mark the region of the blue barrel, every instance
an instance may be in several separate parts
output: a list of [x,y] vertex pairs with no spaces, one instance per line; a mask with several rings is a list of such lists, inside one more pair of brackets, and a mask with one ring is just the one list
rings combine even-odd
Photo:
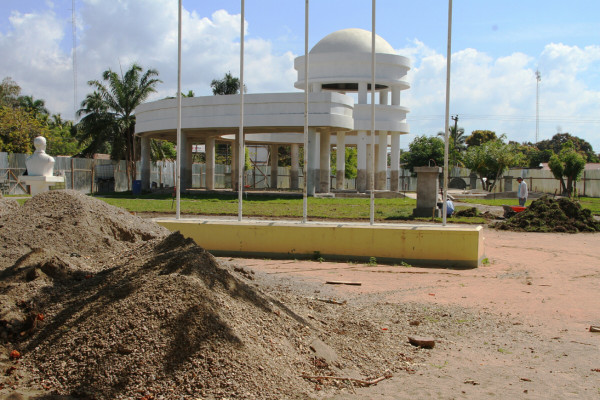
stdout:
[[134,180],[133,183],[132,187],[132,191],[133,195],[140,195],[141,193],[141,180]]

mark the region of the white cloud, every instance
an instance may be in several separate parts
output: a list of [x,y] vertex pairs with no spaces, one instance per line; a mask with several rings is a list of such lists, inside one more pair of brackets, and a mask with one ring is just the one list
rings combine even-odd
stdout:
[[[598,112],[600,106],[600,46],[581,47],[550,43],[537,55],[515,53],[496,58],[473,48],[455,50],[452,60],[451,114],[459,114],[459,123],[468,133],[476,129],[491,129],[499,133],[507,133],[511,140],[533,141],[535,137],[535,70],[539,67],[542,74],[540,89],[540,138],[550,138],[556,131],[556,126],[589,141],[599,151],[600,141],[596,134],[600,126]],[[85,82],[92,79],[100,79],[102,71],[110,68],[116,71],[136,62],[144,67],[157,69],[163,81],[153,99],[174,95],[176,91],[177,53],[177,4],[170,0],[119,0],[106,7],[106,1],[82,0],[78,9],[78,96],[80,102],[91,89]],[[26,14],[13,11],[8,22],[10,28],[0,33],[0,78],[10,76],[23,87],[23,92],[46,100],[48,108],[69,118],[73,116],[73,79],[70,43],[70,15],[61,18],[50,2],[46,9]],[[192,10],[183,10],[183,56],[182,91],[194,90],[197,95],[210,95],[210,81],[229,72],[239,76],[239,16],[220,10],[210,16],[200,15]],[[411,58],[412,66],[408,77],[412,88],[402,93],[402,103],[411,109],[409,116],[412,134],[402,139],[404,148],[415,134],[435,134],[444,127],[446,57],[416,38],[398,53]],[[270,91],[293,91],[297,73],[293,68],[293,52],[276,52],[270,40],[252,35],[252,21],[246,23],[245,64],[245,81],[250,93]]]
[[[136,62],[144,67],[158,70],[163,81],[153,99],[176,94],[177,70],[177,4],[169,0],[149,0],[143,1],[123,0],[111,3],[111,7],[106,7],[106,2],[97,0],[84,0],[78,10],[78,42],[77,51],[78,103],[91,91],[86,81],[101,78],[101,72],[109,68],[118,71]],[[45,10],[29,14],[13,13],[10,18],[10,30],[0,34],[0,77],[10,76],[22,87],[23,93],[45,99],[50,112],[61,113],[68,118],[73,117],[73,75],[70,42],[71,24],[68,18],[60,19],[50,6]],[[211,94],[210,83],[214,78],[222,78],[227,71],[239,76],[239,35],[240,17],[219,9],[209,17],[199,15],[194,11],[183,10],[182,65],[182,91],[194,90],[197,96]],[[270,41],[259,38],[245,39],[245,79],[249,92],[270,91],[293,91],[295,76],[292,53],[274,54]],[[63,41],[68,41],[67,49],[60,47]],[[246,21],[246,33],[251,25]]]
[[[600,46],[590,46],[582,48],[560,44],[548,44],[537,61],[534,57],[521,53],[514,53],[503,57],[495,58],[471,48],[455,51],[452,56],[451,77],[451,114],[459,114],[459,126],[464,127],[467,134],[476,129],[492,129],[499,134],[506,133],[509,139],[521,142],[535,140],[536,67],[542,71],[542,81],[540,85],[540,140],[549,138],[556,133],[557,126],[590,142],[598,152],[600,143],[596,133],[600,126],[600,119],[597,112],[600,107],[600,87],[593,85],[593,74],[588,73],[600,67]],[[411,109],[408,120],[411,125],[411,134],[403,139],[403,148],[418,134],[432,135],[444,129],[446,58],[417,40],[398,52],[411,58],[413,67],[409,74],[411,89],[403,95],[403,103]]]

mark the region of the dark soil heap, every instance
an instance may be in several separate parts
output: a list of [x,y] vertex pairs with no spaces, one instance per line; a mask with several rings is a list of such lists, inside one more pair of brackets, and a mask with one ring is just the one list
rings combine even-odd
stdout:
[[505,221],[500,222],[494,225],[495,229],[534,232],[564,232],[568,233],[587,232],[595,232],[600,231],[600,222],[596,221],[591,214],[590,210],[582,208],[579,202],[566,198],[554,199],[548,196],[544,196],[539,199],[532,202],[531,205],[521,212],[516,214]]
[[[302,399],[322,396],[314,390],[337,390],[336,381],[318,384],[299,375],[342,375],[351,373],[357,378],[368,379],[411,368],[402,351],[406,337],[402,330],[392,334],[382,331],[380,321],[371,322],[355,308],[322,303],[288,295],[277,298],[263,294],[217,263],[212,255],[178,233],[170,234],[161,227],[97,200],[72,191],[45,192],[29,200],[23,207],[0,217],[0,368],[7,373],[0,377],[0,397],[10,389],[43,395],[55,394],[94,399],[170,399],[191,398]],[[395,322],[407,326],[410,315],[396,306],[387,306]],[[317,338],[325,348],[331,346],[332,359],[321,359],[311,348]],[[20,360],[9,360],[8,356],[14,349],[20,353]]]

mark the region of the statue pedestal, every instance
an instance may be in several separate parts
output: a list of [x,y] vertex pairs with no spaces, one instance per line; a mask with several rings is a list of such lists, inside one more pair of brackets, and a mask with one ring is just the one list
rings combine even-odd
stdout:
[[48,191],[50,186],[54,186],[58,183],[62,183],[66,180],[64,176],[20,176],[19,181],[25,184],[30,186],[30,195],[34,196],[39,193],[43,192]]

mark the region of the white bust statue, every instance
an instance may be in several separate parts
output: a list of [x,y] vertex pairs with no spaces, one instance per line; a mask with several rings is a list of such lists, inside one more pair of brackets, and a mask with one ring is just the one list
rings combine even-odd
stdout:
[[45,153],[46,145],[46,138],[39,136],[34,139],[35,152],[26,160],[26,165],[29,176],[52,176],[55,159],[47,154]]

